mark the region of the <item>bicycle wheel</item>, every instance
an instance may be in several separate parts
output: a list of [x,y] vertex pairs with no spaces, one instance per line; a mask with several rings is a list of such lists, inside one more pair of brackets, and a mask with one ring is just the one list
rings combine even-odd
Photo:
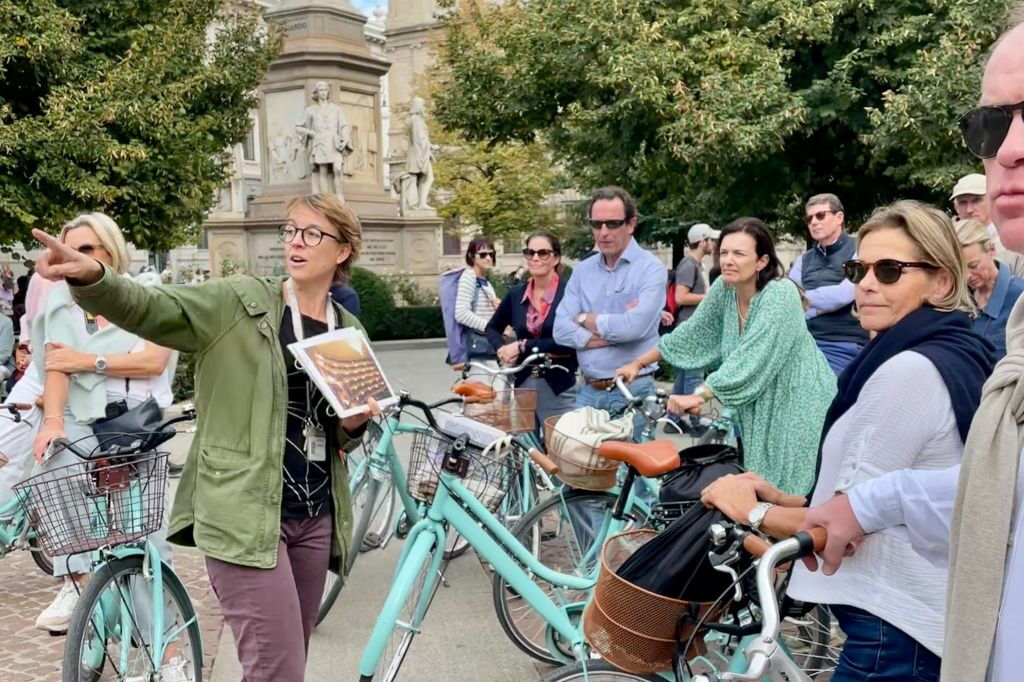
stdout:
[[780,638],[788,650],[791,658],[811,679],[824,681],[829,679],[838,662],[842,647],[842,632],[833,632],[834,620],[828,607],[824,605],[817,605],[802,617],[788,617],[783,620],[780,632]]
[[[554,495],[534,507],[511,532],[544,565],[558,572],[581,576],[592,574],[597,562],[597,536],[605,519],[609,518],[617,498],[612,492],[571,491]],[[557,666],[574,657],[566,642],[558,648],[563,658],[553,655],[548,646],[548,623],[508,585],[500,574],[495,573],[492,582],[492,594],[497,617],[505,633],[518,648],[537,660]],[[556,586],[535,577],[535,582],[558,603],[581,604],[586,601],[587,593]],[[555,644],[559,645],[558,638],[554,638]]]
[[53,560],[40,543],[37,538],[33,537],[28,540],[31,549],[30,552],[33,560],[39,569],[48,575],[52,576],[54,572]]
[[[428,530],[416,539],[416,544],[406,557],[406,565],[417,567],[415,577],[409,582],[404,581],[404,570],[399,572],[392,589],[404,584],[406,592],[397,618],[393,622],[373,677],[360,676],[360,682],[391,682],[397,678],[399,670],[415,636],[419,631],[441,582],[436,553],[436,541],[430,536]],[[434,572],[432,586],[426,591],[427,578]]]
[[94,682],[106,666],[117,681],[147,679],[156,674],[177,674],[175,679],[202,682],[202,654],[200,629],[193,606],[181,582],[165,564],[162,575],[164,623],[165,653],[162,661],[155,661],[152,644],[152,572],[146,570],[142,556],[134,555],[105,563],[93,573],[72,616],[65,645],[62,682]]
[[542,682],[664,682],[665,678],[654,675],[645,675],[625,672],[618,670],[608,663],[600,660],[589,660],[584,668],[583,662],[577,662],[558,668],[543,678]]

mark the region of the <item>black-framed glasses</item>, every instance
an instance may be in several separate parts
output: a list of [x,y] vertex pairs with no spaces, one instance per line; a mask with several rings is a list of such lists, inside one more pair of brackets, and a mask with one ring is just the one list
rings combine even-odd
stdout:
[[592,230],[599,230],[603,227],[606,227],[611,230],[617,230],[624,226],[628,221],[625,219],[616,219],[602,220],[590,219],[587,221]]
[[494,259],[496,254],[494,251],[478,251],[475,253],[475,257],[480,259],[489,258]]
[[92,255],[97,251],[101,249],[106,249],[102,245],[84,244],[76,248],[76,251],[84,255]]
[[836,213],[835,211],[829,210],[822,210],[824,211],[819,211],[812,214],[805,215],[805,223],[809,225],[815,220],[820,221],[824,220],[827,215]]
[[893,284],[899,280],[906,268],[917,268],[931,270],[941,269],[937,265],[925,262],[906,262],[893,259],[882,259],[872,263],[859,260],[848,260],[843,263],[844,276],[856,285],[866,277],[868,271],[873,270],[876,278],[879,283],[888,285]]
[[977,107],[963,115],[958,123],[969,151],[976,156],[982,159],[992,158],[997,154],[1007,135],[1012,124],[1015,112],[1024,110],[1024,102],[1010,105],[989,105]]
[[528,248],[524,248],[522,251],[522,255],[528,260],[537,257],[543,261],[550,259],[555,252],[551,249],[542,249],[536,250]]
[[308,247],[315,247],[321,244],[325,236],[341,244],[346,243],[340,238],[325,232],[320,229],[315,227],[301,228],[292,223],[287,223],[279,228],[279,237],[281,242],[286,243],[290,243],[295,239],[296,235],[301,233],[303,243]]

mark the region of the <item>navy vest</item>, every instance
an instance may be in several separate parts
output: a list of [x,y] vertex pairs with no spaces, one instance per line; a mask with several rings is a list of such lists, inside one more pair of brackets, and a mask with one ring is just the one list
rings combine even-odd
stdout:
[[[809,291],[821,287],[839,284],[844,279],[842,263],[855,257],[856,251],[856,240],[844,231],[835,243],[823,249],[816,244],[801,256],[802,262],[801,278],[804,289]],[[852,303],[834,311],[822,314],[807,320],[808,329],[816,341],[849,342],[864,345],[868,340],[868,334],[852,315],[853,307]]]

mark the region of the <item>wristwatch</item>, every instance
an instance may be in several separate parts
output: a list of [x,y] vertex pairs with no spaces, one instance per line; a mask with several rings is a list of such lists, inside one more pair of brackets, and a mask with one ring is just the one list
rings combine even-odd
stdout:
[[576,315],[574,319],[575,323],[580,326],[585,326],[587,318],[587,313],[581,312]]
[[774,504],[766,502],[759,502],[750,510],[748,517],[748,524],[751,529],[755,531],[758,531],[765,518],[768,510],[775,506]]
[[106,358],[102,355],[98,355],[95,360],[94,364],[96,373],[101,375],[105,375],[108,368],[108,364]]

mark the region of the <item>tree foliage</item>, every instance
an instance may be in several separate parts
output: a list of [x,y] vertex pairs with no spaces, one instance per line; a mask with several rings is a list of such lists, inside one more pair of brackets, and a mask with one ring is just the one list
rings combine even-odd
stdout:
[[514,0],[500,5],[482,0],[463,0],[448,18],[444,71],[449,79],[436,97],[436,117],[448,128],[489,143],[543,139],[580,188],[609,183],[622,184],[636,193],[641,209],[663,233],[698,219],[720,225],[739,215],[756,214],[782,230],[802,233],[801,205],[811,193],[837,192],[854,218],[900,196],[944,202],[955,176],[977,168],[957,136],[956,119],[977,100],[980,58],[997,33],[1011,0],[644,0]]
[[53,230],[70,217],[83,210],[102,210],[116,219],[130,241],[143,248],[166,249],[192,237],[226,176],[224,149],[243,139],[250,124],[249,111],[256,105],[255,90],[280,46],[279,32],[266,30],[255,4],[242,3],[226,8],[222,0],[122,0],[114,3],[91,0],[0,0],[0,166],[0,243],[26,239],[30,226]]

